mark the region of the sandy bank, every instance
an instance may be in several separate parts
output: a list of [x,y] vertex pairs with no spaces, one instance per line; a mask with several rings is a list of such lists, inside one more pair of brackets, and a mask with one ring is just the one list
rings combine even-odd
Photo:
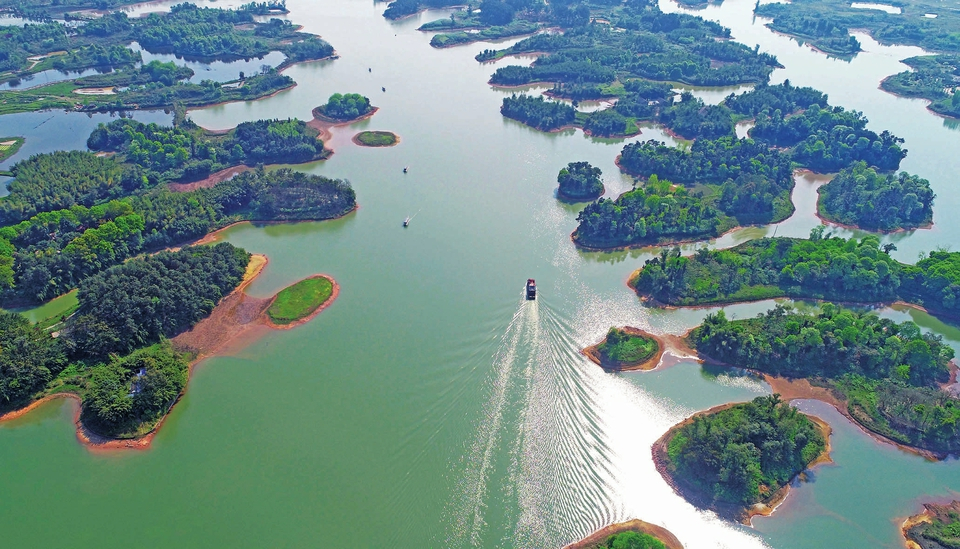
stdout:
[[228,180],[241,173],[254,170],[250,167],[245,165],[240,165],[227,168],[214,173],[205,178],[198,181],[187,183],[168,183],[167,188],[174,192],[188,192],[197,190],[203,188],[211,188],[217,184]]
[[655,369],[659,364],[666,347],[665,341],[661,337],[636,328],[626,326],[619,329],[630,335],[652,339],[657,343],[657,350],[652,357],[639,363],[631,364],[618,364],[604,363],[597,348],[607,339],[605,339],[599,343],[586,348],[580,352],[593,362],[605,369],[617,371],[646,371]]
[[671,532],[662,527],[636,519],[625,522],[612,524],[598,530],[580,541],[567,545],[562,549],[589,549],[604,541],[608,537],[629,531],[644,533],[657,538],[669,549],[683,549],[683,545]]
[[[764,500],[748,507],[715,501],[695,488],[670,474],[667,450],[671,440],[679,429],[692,423],[696,417],[717,413],[743,403],[727,403],[693,415],[672,427],[652,445],[652,455],[656,469],[675,492],[696,507],[715,511],[722,517],[749,525],[753,516],[770,516],[787,497],[793,479]],[[826,443],[824,451],[807,466],[808,470],[820,464],[832,462],[829,455],[831,450],[830,437],[832,431],[826,421],[811,415],[803,414],[813,421],[821,432]],[[805,470],[795,477],[802,481],[806,479]]]

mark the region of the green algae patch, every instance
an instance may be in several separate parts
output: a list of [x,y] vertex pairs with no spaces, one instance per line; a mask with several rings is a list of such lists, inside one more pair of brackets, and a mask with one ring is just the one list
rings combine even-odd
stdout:
[[324,275],[316,275],[296,283],[284,289],[278,293],[266,313],[271,323],[282,327],[308,320],[336,297],[338,288],[334,280]]

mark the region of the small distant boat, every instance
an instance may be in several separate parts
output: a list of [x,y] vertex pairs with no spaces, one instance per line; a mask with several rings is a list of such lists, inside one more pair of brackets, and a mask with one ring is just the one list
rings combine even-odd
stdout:
[[528,279],[526,285],[526,300],[536,300],[536,292],[537,294],[535,279]]
[[403,222],[403,227],[408,227],[411,220],[411,217],[406,217],[404,221]]
[[372,68],[368,68],[368,72],[371,72],[372,74]]
[[382,87],[382,91],[384,92],[386,91],[385,87]]
[[408,173],[408,167],[404,167],[403,169],[403,173],[405,174]]

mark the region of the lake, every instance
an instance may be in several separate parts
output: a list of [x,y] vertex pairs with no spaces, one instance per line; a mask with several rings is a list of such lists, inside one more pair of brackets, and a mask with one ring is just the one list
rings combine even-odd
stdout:
[[[697,510],[672,492],[653,467],[650,446],[669,427],[694,411],[770,393],[763,382],[675,358],[653,372],[607,374],[577,353],[617,324],[677,335],[698,324],[711,310],[657,310],[644,307],[625,282],[656,250],[591,253],[577,251],[569,239],[580,207],[555,200],[556,173],[570,161],[588,161],[602,169],[608,197],[632,188],[613,161],[626,141],[669,138],[655,126],[628,140],[589,139],[577,130],[545,135],[499,115],[500,102],[513,91],[492,89],[486,82],[497,66],[531,62],[512,58],[481,65],[472,58],[489,44],[435,50],[417,26],[450,13],[439,9],[396,22],[381,18],[385,4],[356,0],[289,0],[289,18],[334,44],[341,59],[295,65],[286,71],[298,85],[267,99],[190,111],[194,122],[213,130],[260,118],[304,118],[333,93],[362,93],[381,109],[370,119],[333,130],[331,159],[299,169],[352,181],[361,209],[331,222],[234,227],[225,239],[271,260],[249,292],[264,297],[312,273],[331,274],[342,286],[338,301],[309,323],[294,330],[272,333],[235,355],[203,361],[148,452],[95,454],[76,442],[70,401],[54,401],[0,429],[0,529],[11,546],[141,547],[560,547],[612,522],[636,518],[667,527],[690,548],[899,548],[899,520],[919,511],[919,500],[960,492],[960,465],[954,460],[934,463],[875,441],[831,408],[813,401],[797,404],[833,425],[833,464],[818,467],[770,518],[756,518],[751,529]],[[960,240],[955,174],[960,172],[960,133],[917,101],[897,98],[877,89],[881,78],[907,69],[899,60],[922,52],[918,48],[882,46],[858,34],[865,51],[849,61],[830,58],[795,40],[773,33],[752,15],[754,0],[728,0],[695,13],[731,27],[735,39],[775,55],[786,68],[775,71],[771,80],[822,88],[835,104],[864,111],[873,130],[888,129],[905,139],[909,154],[902,168],[929,179],[937,195],[933,229],[884,237],[901,261],[915,261],[919,252]],[[825,177],[797,175],[796,215],[778,225],[738,230],[708,244],[722,248],[765,235],[806,236],[815,225],[816,189]],[[960,331],[920,312],[881,310],[898,321],[910,317],[960,350]],[[58,148],[82,148],[95,122],[58,114],[76,127],[52,136]],[[372,149],[353,146],[349,138],[361,130],[392,130],[402,138],[397,147]],[[742,318],[769,309],[773,301],[726,307],[727,314]],[[12,133],[6,116],[0,132],[46,140],[24,120]],[[535,303],[522,300],[523,282],[535,277],[542,294]],[[716,102],[731,90],[695,90]],[[663,0],[664,10],[679,11],[677,4]]]

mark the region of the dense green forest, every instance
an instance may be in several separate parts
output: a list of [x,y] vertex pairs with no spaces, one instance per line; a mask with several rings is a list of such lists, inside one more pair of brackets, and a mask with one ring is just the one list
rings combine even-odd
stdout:
[[766,397],[759,397],[748,403],[738,404],[717,412],[694,416],[691,422],[677,429],[667,443],[667,471],[679,484],[692,488],[708,506],[727,503],[746,507],[768,499],[800,473],[825,450],[826,442],[823,435],[813,421],[780,399],[779,394]]
[[639,532],[627,531],[609,537],[605,540],[591,549],[666,549],[666,546],[658,539],[648,534]]
[[105,125],[101,123],[88,139],[87,147],[95,151],[107,151],[120,153],[120,160],[142,167],[150,180],[169,181],[189,181],[203,178],[214,172],[240,164],[247,165],[306,162],[322,158],[325,152],[322,141],[317,139],[318,132],[299,120],[263,120],[242,123],[225,135],[210,135],[190,122],[174,127],[145,124],[129,119],[121,119]]
[[517,120],[542,131],[550,131],[575,124],[576,118],[576,109],[565,103],[545,100],[542,96],[515,95],[503,98],[501,112],[504,116]]
[[85,279],[136,254],[190,241],[235,221],[250,220],[317,220],[338,217],[356,208],[355,194],[348,183],[284,169],[270,172],[258,170],[241,174],[212,188],[177,194],[161,187],[148,192],[91,207],[77,206],[67,209],[41,213],[16,225],[0,228],[0,286],[4,300],[45,301],[69,291]]
[[602,171],[587,162],[571,162],[566,167],[560,170],[557,179],[559,187],[558,196],[565,198],[576,200],[586,199],[591,200],[596,198],[603,194],[604,188],[601,179]]
[[[895,3],[902,13],[887,13],[881,10],[853,8],[850,2],[842,0],[799,0],[788,3],[769,3],[756,6],[755,13],[760,16],[774,19],[768,26],[777,31],[811,41],[814,46],[829,53],[844,54],[856,53],[861,48],[849,34],[851,29],[864,29],[879,43],[918,46],[928,51],[951,53],[960,52],[960,13],[934,0],[902,0]],[[927,13],[936,14],[934,18],[924,17]]]
[[693,256],[680,257],[679,249],[661,251],[659,256],[647,261],[634,282],[637,292],[671,305],[698,305],[712,303],[727,303],[781,297],[806,298],[873,303],[900,300],[924,306],[936,314],[960,317],[960,252],[933,251],[914,265],[900,263],[888,255],[893,245],[880,246],[878,237],[868,236],[860,240],[823,236],[824,226],[813,229],[810,239],[779,237],[753,240],[727,250],[698,250]]
[[[772,70],[779,65],[775,57],[735,42],[717,39],[729,38],[729,30],[715,23],[690,15],[662,12],[655,2],[641,0],[610,9],[610,24],[590,20],[589,9],[582,5],[574,9],[551,9],[545,16],[547,22],[560,24],[564,33],[535,35],[503,50],[482,52],[477,58],[482,61],[519,53],[542,53],[530,67],[512,65],[499,68],[491,78],[491,83],[501,85],[516,85],[539,82],[611,84],[615,81],[638,77],[654,80],[681,82],[696,85],[729,85],[748,82],[757,83],[766,82]],[[582,8],[586,10],[585,16],[579,17],[574,13]]]
[[932,222],[932,204],[935,196],[927,180],[902,172],[898,174],[880,174],[861,161],[843,170],[827,184],[819,188],[818,208],[821,216],[832,221],[865,229],[888,231],[899,229],[913,229]]
[[929,109],[939,114],[960,119],[960,95],[957,91],[960,81],[960,55],[935,55],[913,57],[900,61],[914,69],[887,77],[881,83],[881,89],[894,94],[907,97],[920,97],[931,101]]
[[644,245],[714,237],[736,226],[736,220],[725,215],[713,205],[713,200],[705,200],[700,192],[691,193],[682,187],[676,187],[669,181],[659,179],[653,174],[646,185],[620,195],[616,200],[601,199],[585,207],[577,217],[579,224],[573,235],[574,243],[590,248],[612,248],[635,245]]
[[919,521],[904,532],[907,539],[915,543],[923,549],[960,549],[960,502],[955,500],[947,504],[924,504],[924,516],[930,520]]
[[164,252],[118,265],[85,281],[80,287],[78,311],[58,324],[58,337],[53,337],[48,331],[32,325],[21,315],[0,310],[0,337],[4,350],[0,359],[0,410],[21,406],[48,387],[51,392],[68,391],[78,394],[83,400],[82,421],[100,434],[111,436],[135,436],[151,429],[174,401],[186,384],[187,361],[162,340],[184,331],[209,314],[219,300],[234,289],[242,279],[249,259],[248,253],[227,243],[206,247],[188,247],[175,252]]
[[608,332],[603,342],[597,345],[596,349],[601,361],[605,365],[622,366],[639,364],[651,358],[657,353],[659,346],[655,339],[613,327]]
[[11,170],[16,178],[8,184],[9,195],[0,199],[0,225],[6,225],[27,219],[39,212],[68,208],[75,205],[91,206],[95,203],[128,194],[150,185],[139,169],[124,169],[114,159],[99,157],[91,153],[78,151],[59,151],[52,153],[35,155],[14,165]]
[[797,313],[780,306],[756,318],[728,321],[722,311],[707,317],[703,325],[690,332],[689,341],[704,355],[734,366],[749,368],[781,376],[810,378],[829,387],[846,401],[850,414],[866,427],[901,443],[938,452],[953,452],[960,449],[960,401],[940,390],[939,386],[950,379],[949,361],[955,356],[953,350],[943,343],[940,336],[922,334],[914,322],[897,323],[871,314],[844,310],[828,303],[816,314]]
[[[148,51],[209,59],[232,59],[260,57],[272,51],[282,51],[286,56],[285,64],[329,57],[335,53],[331,45],[315,36],[300,32],[290,21],[276,19],[261,23],[253,18],[263,6],[252,4],[238,10],[204,8],[185,3],[172,7],[169,13],[153,13],[141,18],[128,18],[124,12],[114,12],[78,26],[70,26],[57,22],[1,27],[0,35],[5,38],[0,45],[0,82],[18,79],[33,73],[51,68],[75,70],[91,67],[114,68],[114,72],[78,79],[71,85],[53,85],[35,89],[0,92],[4,113],[30,111],[46,108],[61,108],[97,111],[167,107],[178,103],[184,106],[196,106],[231,101],[255,99],[292,86],[294,81],[272,68],[225,86],[211,80],[193,84],[180,82],[193,74],[186,67],[139,66],[140,55],[125,47],[134,40]],[[72,90],[82,86],[113,87],[131,86],[111,96],[75,95]],[[59,51],[67,52],[32,64],[26,57]]]
[[368,98],[359,94],[353,93],[344,94],[336,93],[331,95],[326,104],[319,106],[314,109],[314,116],[321,115],[324,117],[340,121],[344,121],[356,119],[369,113],[375,108],[371,106]]

